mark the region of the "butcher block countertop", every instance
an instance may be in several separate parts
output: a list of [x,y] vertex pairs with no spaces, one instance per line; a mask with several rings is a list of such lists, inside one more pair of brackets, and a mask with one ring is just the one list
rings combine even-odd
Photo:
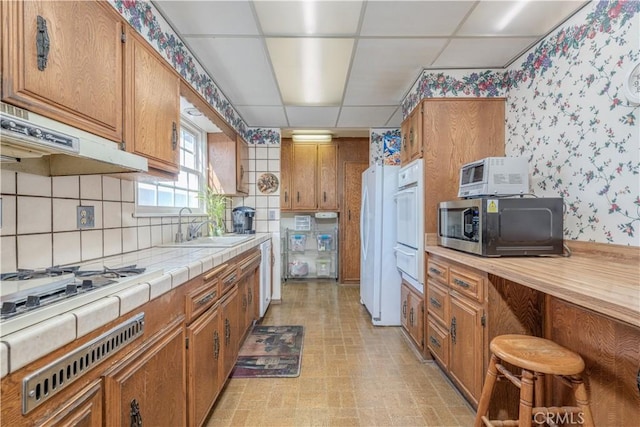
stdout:
[[627,323],[640,328],[640,248],[581,242],[569,245],[573,252],[570,257],[511,257],[491,258],[481,257],[438,246],[426,246],[425,251],[429,253],[500,277]]

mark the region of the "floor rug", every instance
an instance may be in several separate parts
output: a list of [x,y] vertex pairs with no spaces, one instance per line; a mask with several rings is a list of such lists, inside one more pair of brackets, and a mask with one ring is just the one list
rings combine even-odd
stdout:
[[234,378],[298,377],[300,374],[303,340],[304,331],[302,326],[272,326],[256,325],[253,329],[241,347],[237,361],[232,374]]

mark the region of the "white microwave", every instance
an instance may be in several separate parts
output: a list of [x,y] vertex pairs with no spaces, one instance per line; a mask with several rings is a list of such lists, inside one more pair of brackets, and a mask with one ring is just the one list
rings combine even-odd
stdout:
[[487,196],[500,196],[521,195],[529,193],[529,186],[528,163],[526,158],[522,157],[488,157],[483,159],[463,165],[460,170],[460,176],[458,197],[463,198],[473,198]]

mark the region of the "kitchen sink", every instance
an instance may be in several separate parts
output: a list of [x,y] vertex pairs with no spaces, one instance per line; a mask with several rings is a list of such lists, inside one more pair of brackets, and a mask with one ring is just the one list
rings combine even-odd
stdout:
[[203,237],[189,241],[170,243],[159,245],[161,247],[181,247],[222,248],[230,248],[255,238],[254,234],[246,235],[237,235],[228,235],[207,237]]

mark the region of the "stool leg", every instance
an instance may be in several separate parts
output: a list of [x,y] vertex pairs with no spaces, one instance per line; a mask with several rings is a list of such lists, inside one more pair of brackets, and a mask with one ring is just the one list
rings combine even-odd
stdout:
[[534,376],[532,372],[522,369],[519,412],[519,427],[531,427],[532,423],[532,411],[534,388]]
[[571,381],[576,401],[576,405],[581,409],[582,413],[582,425],[585,427],[594,427],[594,423],[591,412],[585,384],[580,376],[572,376]]
[[487,414],[491,397],[495,383],[497,379],[497,373],[496,364],[500,362],[499,358],[494,354],[492,354],[486,375],[482,391],[474,424],[474,427],[482,427],[484,423],[481,418]]
[[[545,374],[536,372],[535,374],[534,391],[534,397],[535,407],[544,407],[545,405],[544,394],[545,396]],[[545,423],[539,423],[534,420],[536,425],[541,425]]]

